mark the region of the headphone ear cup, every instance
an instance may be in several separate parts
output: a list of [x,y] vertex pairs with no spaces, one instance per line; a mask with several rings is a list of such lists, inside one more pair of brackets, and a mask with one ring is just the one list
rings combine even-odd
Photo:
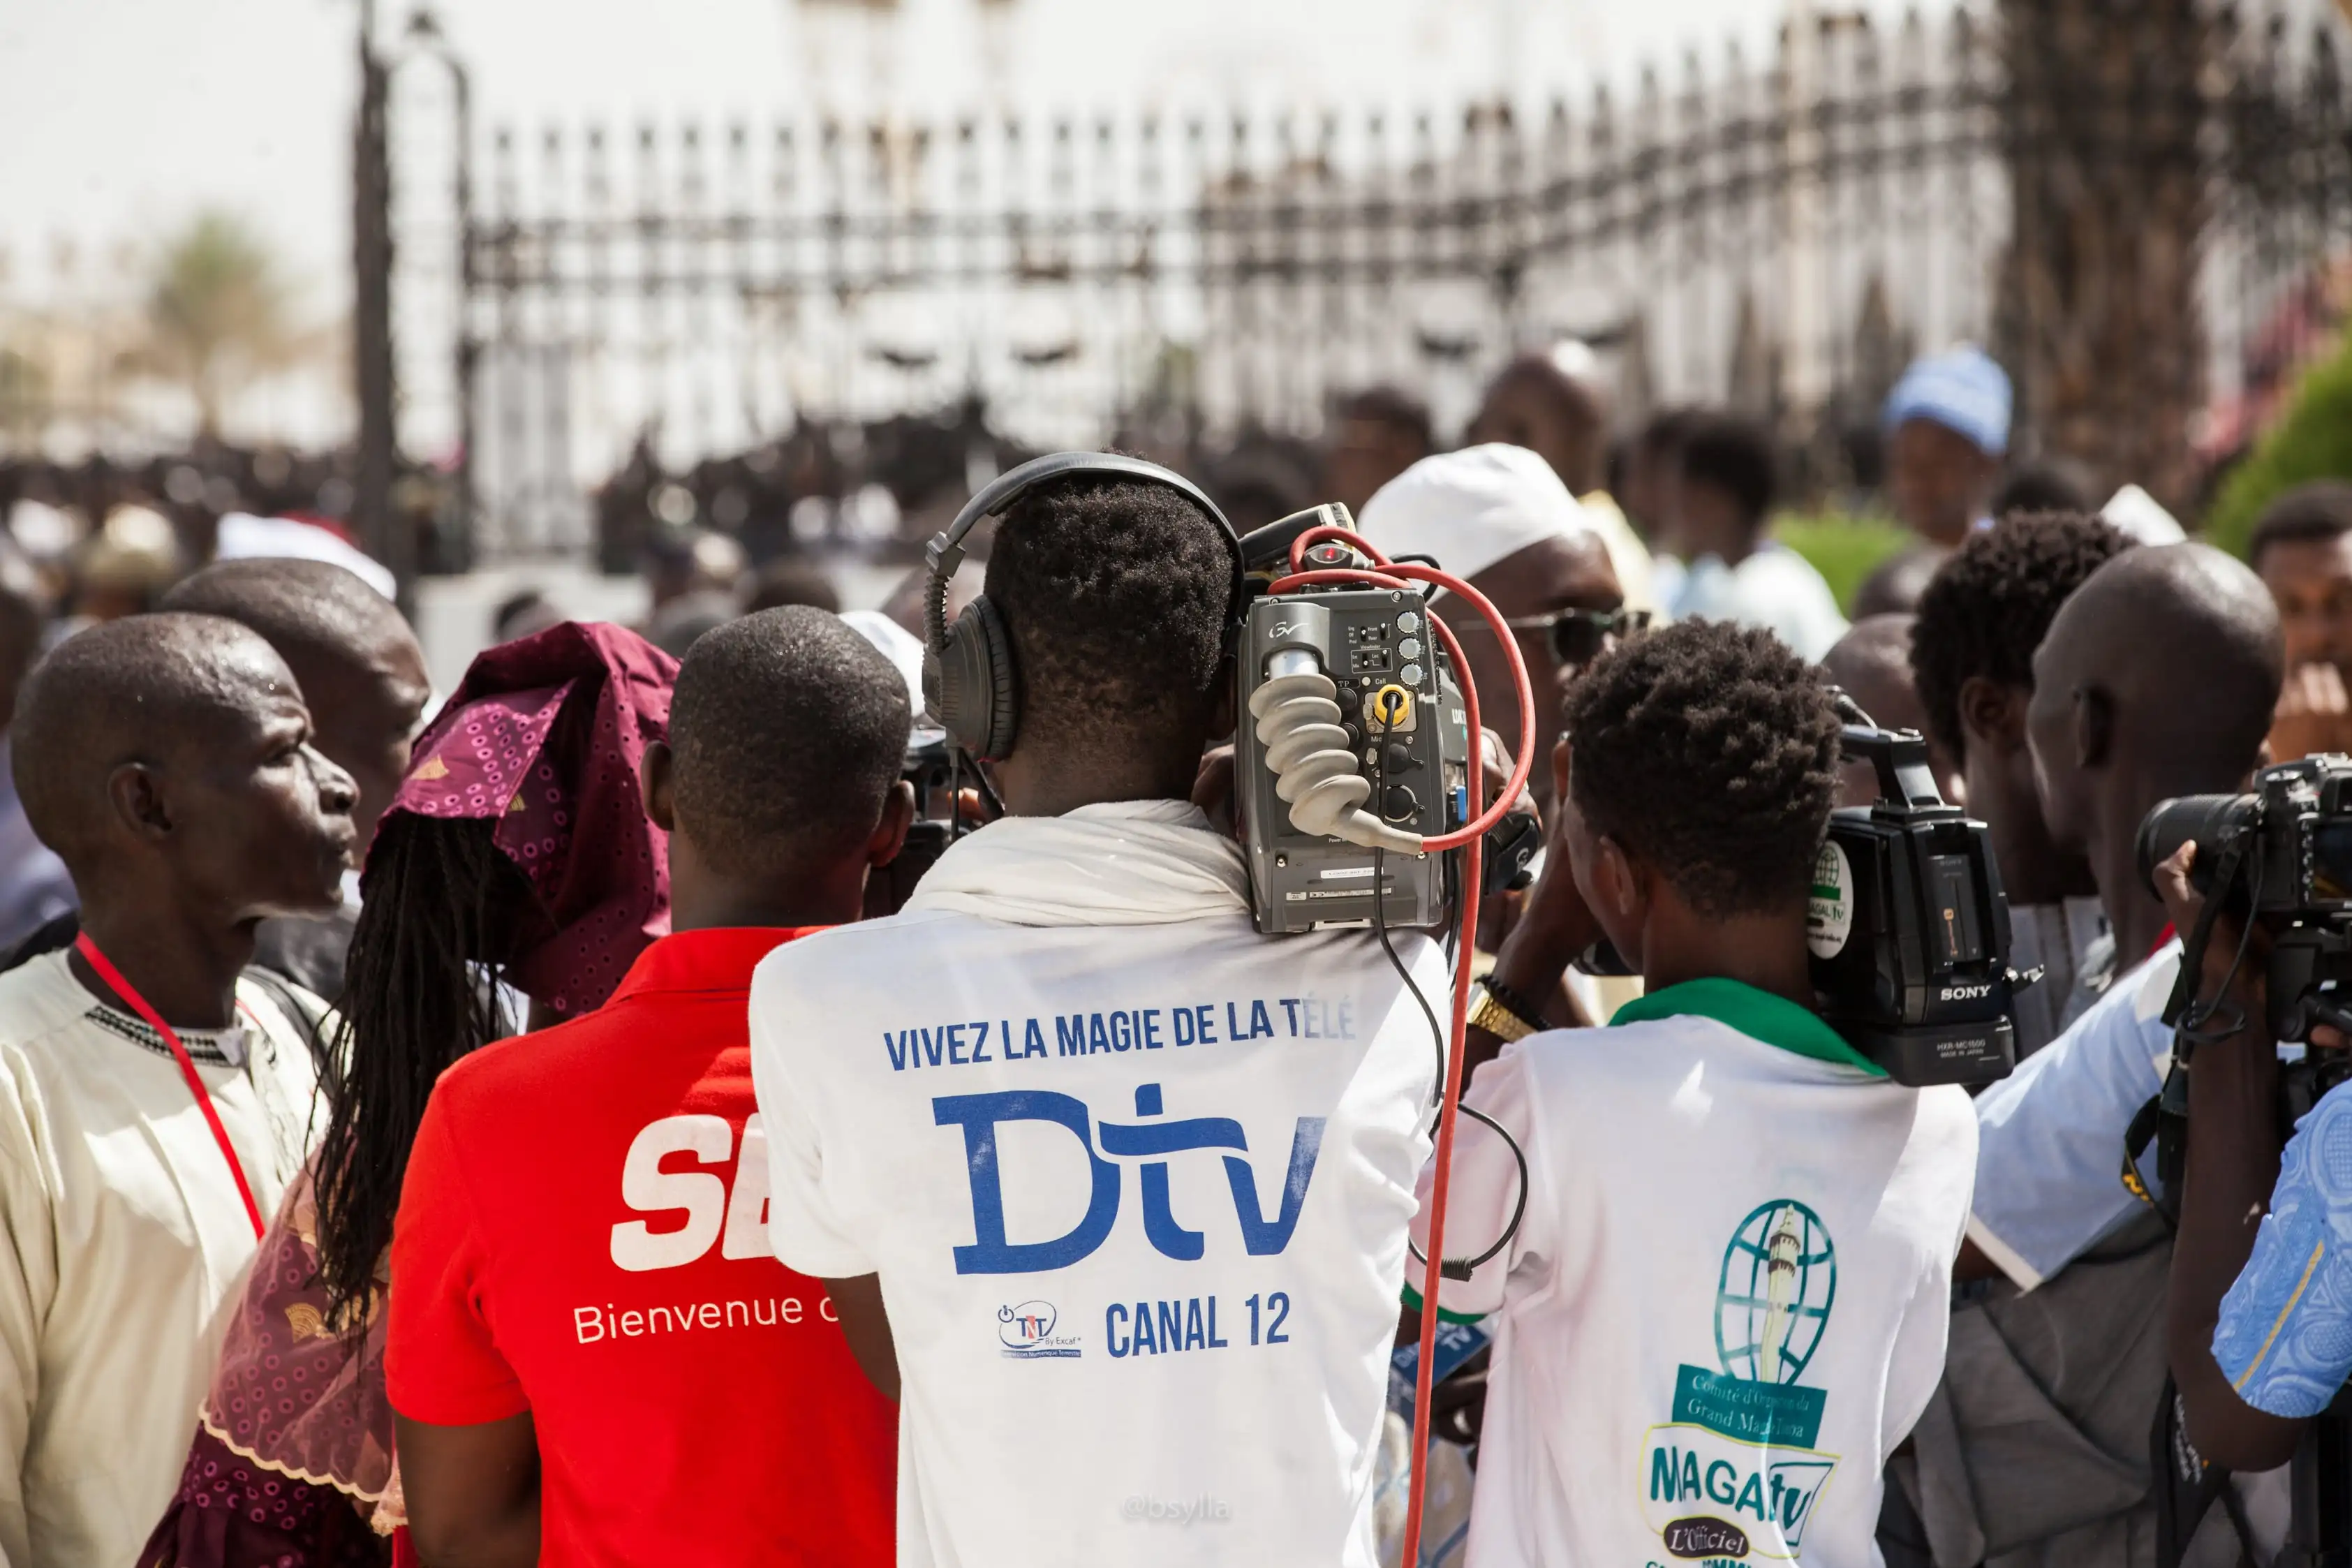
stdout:
[[941,723],[960,744],[977,758],[997,762],[1009,753],[1018,731],[1016,679],[1010,644],[1001,616],[983,595],[971,602],[949,630],[944,649],[926,658],[926,691]]

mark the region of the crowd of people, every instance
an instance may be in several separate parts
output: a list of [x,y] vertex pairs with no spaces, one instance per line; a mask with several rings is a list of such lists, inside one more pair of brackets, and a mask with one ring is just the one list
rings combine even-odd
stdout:
[[[575,621],[526,595],[446,695],[364,557],[238,552],[122,610],[57,616],[37,574],[0,563],[0,1562],[51,1568],[499,1568],[511,1563],[1394,1563],[1411,1477],[1427,1487],[1423,1563],[2011,1567],[2302,1562],[2290,1464],[2352,1371],[2351,1088],[2283,1126],[2259,931],[2204,904],[2193,850],[2145,873],[2140,825],[2169,798],[2240,792],[2263,764],[2352,748],[2352,487],[2315,485],[2279,500],[2242,563],[2194,541],[2130,487],[2102,504],[2063,466],[2011,464],[2008,381],[1965,348],[1917,363],[1887,403],[1888,499],[1915,541],[1863,585],[1850,625],[1818,572],[1771,537],[1776,454],[1763,431],[1722,410],[1674,410],[1622,431],[1591,356],[1550,352],[1509,364],[1452,451],[1411,396],[1378,388],[1336,411],[1322,482],[1382,557],[1433,559],[1492,605],[1432,594],[1502,757],[1526,755],[1543,847],[1526,885],[1486,900],[1470,994],[1454,999],[1445,933],[1344,927],[1260,935],[1236,801],[1233,657],[1247,595],[1235,522],[1175,475],[1079,468],[1020,481],[969,567],[916,574],[885,610],[840,613],[828,584],[681,537],[643,629]],[[1813,983],[1824,833],[1879,787],[1842,752],[1853,711],[1925,735],[1934,789],[1982,822],[2007,899],[2017,1069],[1981,1092],[1908,1086],[1822,1017]],[[1462,1131],[1443,1173],[1433,1150],[1449,1000],[1467,1015]],[[1410,1439],[1423,1314],[1444,1320],[1430,1446]],[[2185,1167],[2132,1136],[2170,1084],[2189,1111]],[[1419,1291],[1442,1173],[1447,1262],[1435,1301]],[[2192,1074],[2173,1025],[2201,996]],[[960,628],[950,672],[926,608]],[[1533,732],[1504,695],[1529,673]]]

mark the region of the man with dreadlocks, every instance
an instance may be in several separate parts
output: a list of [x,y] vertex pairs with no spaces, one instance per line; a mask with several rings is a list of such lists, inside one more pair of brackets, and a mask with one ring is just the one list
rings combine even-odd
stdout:
[[815,930],[856,919],[869,868],[895,858],[912,816],[913,790],[900,777],[911,720],[907,686],[887,658],[831,613],[793,605],[739,618],[697,640],[678,672],[668,744],[650,748],[643,770],[645,811],[669,836],[673,931],[641,953],[612,999],[592,1016],[479,1052],[442,1075],[416,1138],[398,1216],[388,1367],[411,1529],[426,1562],[475,1565],[800,1563],[880,1568],[893,1560],[898,1410],[866,1381],[822,1284],[784,1268],[766,1245],[766,1142],[751,1077],[746,998],[755,964]]

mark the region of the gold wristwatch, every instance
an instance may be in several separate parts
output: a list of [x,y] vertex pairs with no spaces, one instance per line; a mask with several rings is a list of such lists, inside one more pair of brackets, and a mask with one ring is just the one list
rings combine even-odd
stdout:
[[1466,1026],[1483,1030],[1507,1043],[1517,1041],[1538,1032],[1537,1028],[1497,998],[1486,984],[1482,982],[1475,984],[1465,1020]]

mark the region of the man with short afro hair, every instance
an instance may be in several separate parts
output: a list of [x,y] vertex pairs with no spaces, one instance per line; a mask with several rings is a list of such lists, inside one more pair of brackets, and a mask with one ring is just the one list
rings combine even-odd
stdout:
[[715,629],[697,642],[681,666],[671,704],[676,810],[697,847],[742,872],[782,877],[800,862],[829,858],[842,842],[862,841],[874,831],[876,807],[900,777],[912,720],[905,684],[886,657],[833,614],[814,606],[793,605],[756,612]]
[[1768,632],[1701,622],[1682,634],[1638,639],[1615,658],[1597,662],[1566,701],[1574,760],[1570,776],[1575,807],[1592,835],[1614,838],[1632,856],[1661,869],[1696,911],[1714,918],[1783,913],[1805,901],[1812,863],[1835,802],[1842,726],[1822,678]]
[[2063,852],[2053,843],[2038,798],[2025,719],[2034,692],[2033,657],[2063,604],[2101,566],[2133,545],[2128,536],[2097,517],[2074,512],[2017,513],[1970,535],[1939,567],[1922,597],[1911,634],[1911,662],[1930,738],[1960,762],[1967,809],[1985,825],[2011,908],[2013,958],[2019,970],[2042,970],[2042,982],[2017,994],[2013,1019],[2021,1058],[2040,1049],[2092,1004],[2114,966],[2114,953],[2091,868],[2079,853]]
[[1072,749],[1115,735],[1160,735],[1171,770],[1197,770],[1198,749],[1190,742],[1223,695],[1219,680],[1231,579],[1230,549],[1206,517],[1174,490],[1144,481],[1097,481],[1059,484],[1025,496],[1001,521],[986,569],[984,593],[1004,619],[1021,679],[1021,726],[1028,735]]
[[[1244,852],[1189,799],[1205,751],[1233,730],[1234,544],[1214,518],[1171,483],[1084,471],[1040,479],[1000,516],[976,614],[1001,619],[1018,703],[1010,744],[983,764],[1006,814],[950,844],[898,914],[795,942],[764,961],[751,987],[752,1054],[769,1149],[769,1237],[787,1266],[819,1279],[877,1385],[901,1401],[898,1549],[903,1562],[1020,1563],[1032,1568],[1171,1568],[1200,1562],[1208,1536],[1136,1525],[1135,1505],[1169,1484],[1217,1500],[1213,1555],[1237,1563],[1368,1563],[1374,1558],[1373,1480],[1414,1176],[1425,1157],[1438,1060],[1426,1016],[1369,929],[1266,938],[1255,931]],[[1398,933],[1397,958],[1423,994],[1443,1005],[1444,960],[1425,936]]]
[[[1496,1335],[1470,1531],[1482,1566],[1636,1562],[1703,1555],[1872,1563],[1885,1463],[1918,1420],[1943,1367],[1951,1274],[1974,1172],[1976,1128],[1965,1090],[1897,1085],[1814,1013],[1808,922],[1814,884],[1835,873],[1822,843],[1837,786],[1841,724],[1823,675],[1767,633],[1702,621],[1683,623],[1605,653],[1570,697],[1562,807],[1526,920],[1557,928],[1556,952],[1604,935],[1648,987],[1604,1028],[1517,1033],[1473,1079],[1464,1102],[1510,1137],[1472,1129],[1454,1146],[1445,1243],[1462,1259],[1501,1249],[1440,1293],[1444,1311],[1489,1318]],[[1516,974],[1511,990],[1559,981]],[[1435,1171],[1420,1186],[1426,1215]]]

